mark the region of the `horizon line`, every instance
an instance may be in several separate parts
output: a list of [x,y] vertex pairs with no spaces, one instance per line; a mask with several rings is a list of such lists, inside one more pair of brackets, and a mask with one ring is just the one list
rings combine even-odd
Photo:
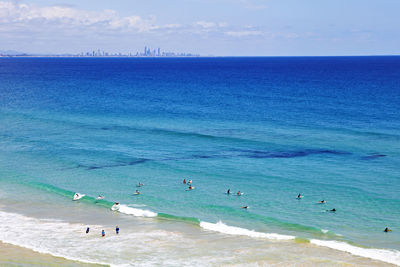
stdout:
[[270,57],[268,58],[275,57],[381,57],[400,56],[400,54],[374,54],[352,55],[242,55],[238,56],[232,55],[221,56],[215,55],[208,55],[204,56],[200,55],[184,56],[174,55],[176,56],[134,56],[126,55],[104,56],[85,56],[79,55],[57,54],[41,54],[43,55],[28,54],[14,55],[0,54],[0,58],[257,58]]

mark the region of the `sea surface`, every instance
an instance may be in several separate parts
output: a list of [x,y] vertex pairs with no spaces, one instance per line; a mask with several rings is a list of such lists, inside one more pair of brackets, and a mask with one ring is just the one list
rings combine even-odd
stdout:
[[[179,266],[272,264],[291,265],[298,263],[324,266],[347,261],[356,265],[400,264],[400,56],[380,57],[280,57],[250,58],[0,58],[0,241],[75,260],[125,266]],[[120,224],[121,235],[108,237],[116,223]],[[109,210],[115,201],[122,205],[118,213]],[[75,192],[87,195],[79,201],[71,201]],[[107,239],[102,239],[98,234],[102,228],[107,228]],[[84,232],[89,223],[93,230],[89,238]],[[182,182],[192,180],[193,190]],[[105,200],[95,201],[98,195],[104,196]],[[382,232],[387,226],[392,232]]]

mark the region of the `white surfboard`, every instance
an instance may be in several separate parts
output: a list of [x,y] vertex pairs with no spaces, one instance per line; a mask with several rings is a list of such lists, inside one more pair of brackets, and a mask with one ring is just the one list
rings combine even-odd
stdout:
[[73,196],[73,201],[79,200],[80,199],[84,197],[85,195],[86,194],[75,193],[74,198]]
[[115,203],[111,208],[111,210],[116,211],[117,211],[121,208],[120,207],[119,203]]

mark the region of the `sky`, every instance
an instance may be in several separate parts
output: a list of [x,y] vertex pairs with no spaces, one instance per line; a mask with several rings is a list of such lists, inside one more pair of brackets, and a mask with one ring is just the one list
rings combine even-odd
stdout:
[[349,55],[400,55],[400,0],[34,0],[0,0],[0,50],[13,50],[30,53],[79,53],[101,49],[108,52],[135,53],[143,50],[144,46],[159,48],[163,51],[194,53],[206,56],[316,56]]

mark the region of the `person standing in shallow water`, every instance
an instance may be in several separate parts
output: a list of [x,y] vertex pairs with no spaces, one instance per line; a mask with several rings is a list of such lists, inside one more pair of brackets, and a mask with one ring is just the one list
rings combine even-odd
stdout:
[[88,234],[90,230],[89,226],[88,228],[87,226],[86,233],[87,234]]
[[119,230],[120,230],[118,226],[116,226],[116,234],[118,235],[119,234]]
[[106,231],[102,230],[102,237],[105,237],[105,232]]

